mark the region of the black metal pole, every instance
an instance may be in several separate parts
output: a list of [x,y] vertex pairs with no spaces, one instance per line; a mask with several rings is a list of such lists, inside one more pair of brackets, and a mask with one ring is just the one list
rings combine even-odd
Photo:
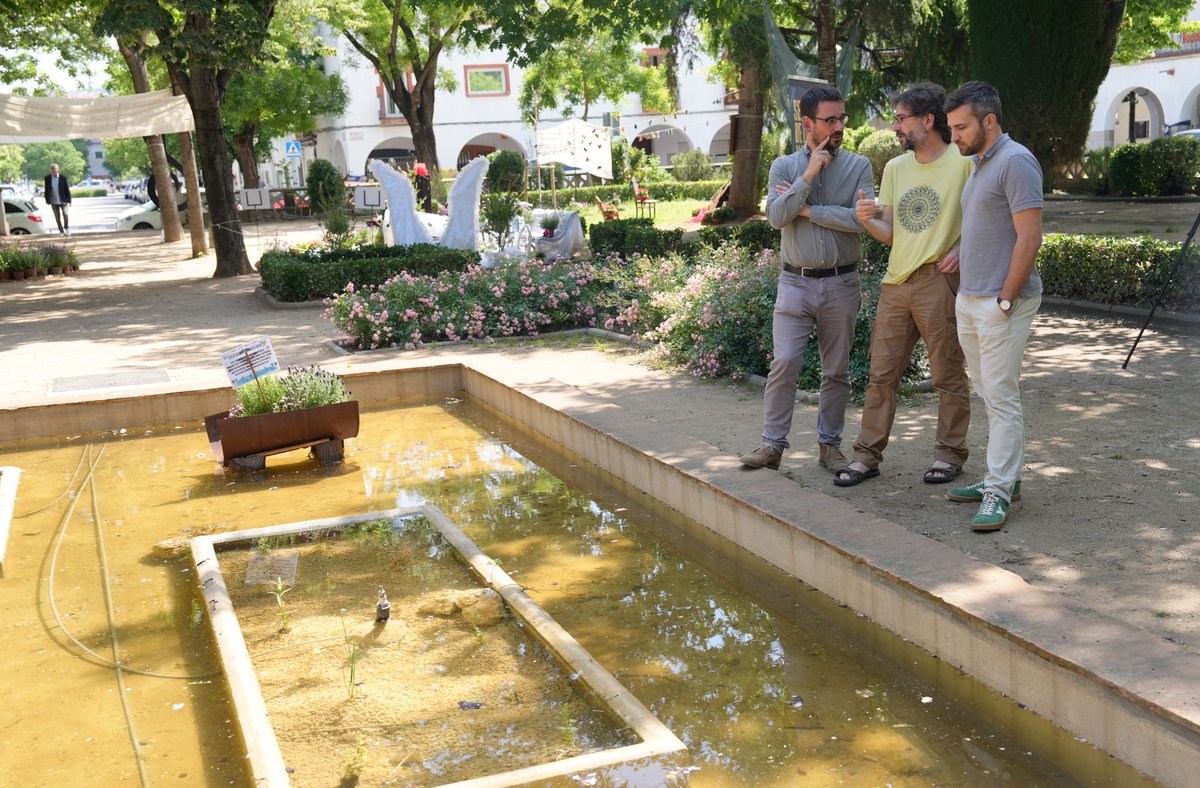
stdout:
[[1142,327],[1134,341],[1121,367],[1123,369],[1127,369],[1130,360],[1142,336],[1164,296],[1178,268],[1184,259],[1193,238],[1200,224],[1200,211],[1197,215],[1182,245],[1179,253],[1162,286]]

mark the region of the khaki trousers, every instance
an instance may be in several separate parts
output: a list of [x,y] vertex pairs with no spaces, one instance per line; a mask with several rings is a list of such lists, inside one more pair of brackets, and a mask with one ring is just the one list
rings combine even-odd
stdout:
[[955,304],[959,275],[942,273],[931,263],[921,267],[901,284],[882,285],[870,345],[871,363],[860,434],[854,445],[853,460],[872,468],[879,467],[894,421],[901,377],[910,360],[918,338],[925,339],[934,388],[939,394],[938,419],[933,459],[963,466],[968,456],[966,440],[970,419],[968,379],[958,335]]

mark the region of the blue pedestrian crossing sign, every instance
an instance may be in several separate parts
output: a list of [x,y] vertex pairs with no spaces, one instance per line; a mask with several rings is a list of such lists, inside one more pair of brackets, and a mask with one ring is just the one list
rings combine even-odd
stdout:
[[301,143],[297,139],[292,141],[285,141],[285,155],[289,158],[301,158]]

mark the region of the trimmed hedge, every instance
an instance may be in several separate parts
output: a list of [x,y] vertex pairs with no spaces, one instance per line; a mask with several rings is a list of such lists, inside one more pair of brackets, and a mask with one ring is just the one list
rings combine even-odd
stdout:
[[[666,181],[638,183],[649,191],[649,198],[663,201],[680,200],[709,200],[726,183],[725,179],[688,182]],[[560,204],[567,199],[593,205],[596,197],[607,203],[613,199],[614,194],[618,194],[623,202],[633,200],[632,188],[629,183],[614,183],[610,185],[559,189],[556,194]],[[537,206],[550,205],[552,193],[548,190],[529,190],[524,197],[527,201]]]
[[425,275],[435,275],[443,271],[460,271],[479,263],[480,257],[476,251],[451,249],[431,244],[419,244],[405,247],[373,246],[345,249],[269,250],[262,256],[258,267],[264,289],[279,301],[296,302],[319,300],[339,294],[350,284],[359,287],[381,284],[402,272]]
[[[1043,281],[1045,295],[1089,301],[1105,304],[1151,307],[1180,251],[1180,244],[1143,237],[1110,238],[1101,236],[1052,234],[1045,237],[1038,258],[1038,268]],[[1193,252],[1181,265],[1164,297],[1162,307],[1169,310],[1200,312],[1200,263]]]
[[778,251],[780,243],[780,231],[770,226],[769,222],[762,220],[755,220],[737,224],[701,228],[698,234],[701,242],[715,248],[722,243],[730,243],[755,251],[770,249]]

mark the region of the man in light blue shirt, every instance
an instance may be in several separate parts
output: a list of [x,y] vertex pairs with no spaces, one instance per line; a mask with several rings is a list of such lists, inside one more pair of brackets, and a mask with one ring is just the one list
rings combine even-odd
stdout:
[[958,334],[974,388],[984,402],[988,416],[987,474],[983,481],[947,492],[949,500],[980,503],[971,528],[979,532],[996,531],[1005,525],[1011,503],[1021,497],[1021,474],[1024,458],[1024,429],[1019,387],[1020,370],[1032,322],[1041,302],[1042,283],[1035,264],[1042,237],[1042,171],[1034,155],[1002,131],[1000,98],[993,85],[972,80],[948,96],[945,107],[953,141],[963,155],[974,156],[975,167],[962,192],[963,221],[960,254],[960,287],[956,301]]

